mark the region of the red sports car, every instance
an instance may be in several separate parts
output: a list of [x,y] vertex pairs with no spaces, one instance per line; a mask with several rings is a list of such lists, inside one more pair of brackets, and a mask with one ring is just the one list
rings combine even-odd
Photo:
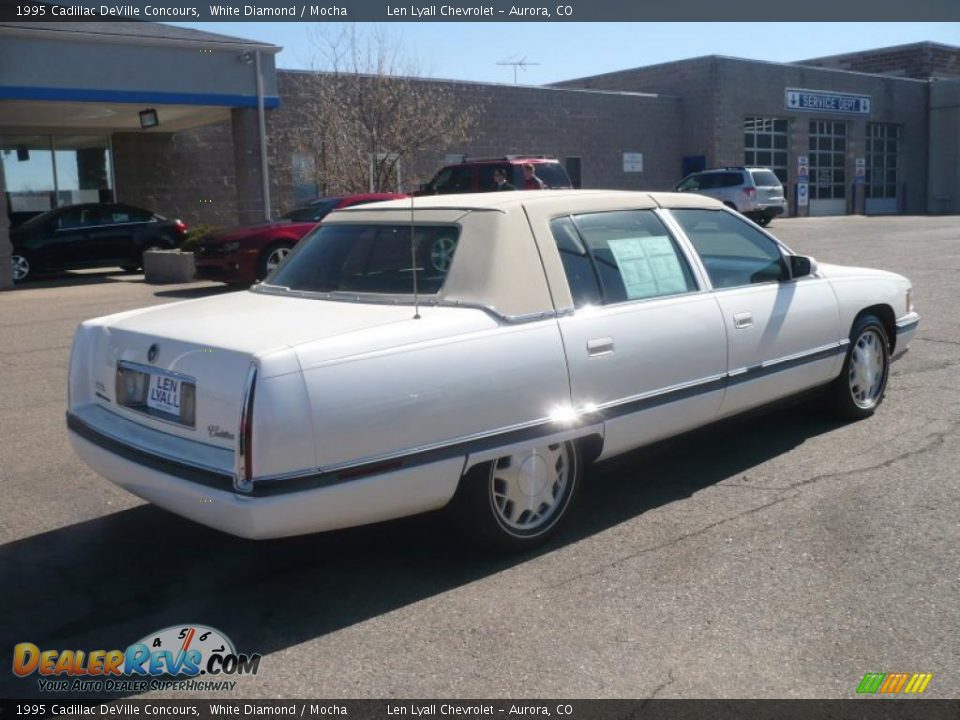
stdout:
[[214,232],[204,240],[195,254],[198,278],[221,281],[230,284],[250,284],[262,279],[282,261],[298,241],[330,212],[349,206],[407,197],[403,194],[385,193],[373,193],[320,198],[287,213],[276,221],[230,228]]

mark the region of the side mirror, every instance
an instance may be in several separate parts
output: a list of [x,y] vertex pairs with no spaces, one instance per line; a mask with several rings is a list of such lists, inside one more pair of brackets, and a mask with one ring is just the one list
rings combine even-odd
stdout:
[[808,276],[814,272],[815,266],[812,258],[803,256],[791,255],[789,259],[791,278],[795,279]]

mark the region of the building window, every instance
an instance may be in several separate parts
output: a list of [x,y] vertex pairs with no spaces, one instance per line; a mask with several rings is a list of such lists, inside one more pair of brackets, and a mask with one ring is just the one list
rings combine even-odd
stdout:
[[774,171],[781,183],[786,184],[788,179],[788,137],[789,127],[788,120],[747,116],[744,123],[744,161],[747,166],[755,166],[768,167]]
[[36,215],[61,206],[84,203],[104,203],[113,201],[113,177],[109,136],[94,136],[0,135],[0,158],[5,172],[8,215],[11,226],[15,227]]
[[899,163],[900,129],[898,125],[879,123],[868,123],[866,138],[866,198],[896,198],[899,184]]
[[811,121],[809,139],[810,199],[846,199],[846,155],[847,127],[843,121]]

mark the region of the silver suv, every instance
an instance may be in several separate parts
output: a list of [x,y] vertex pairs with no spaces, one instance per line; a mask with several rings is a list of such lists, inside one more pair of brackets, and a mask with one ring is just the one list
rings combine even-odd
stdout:
[[773,171],[768,168],[750,167],[726,167],[715,169],[710,169],[690,174],[676,185],[675,190],[679,192],[694,192],[720,200],[733,209],[748,217],[761,226],[766,226],[773,218],[786,212],[786,203],[782,185]]

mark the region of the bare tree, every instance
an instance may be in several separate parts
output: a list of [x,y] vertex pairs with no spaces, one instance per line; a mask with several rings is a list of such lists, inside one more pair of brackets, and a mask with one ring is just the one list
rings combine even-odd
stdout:
[[311,44],[315,53],[311,72],[297,74],[296,93],[280,126],[272,133],[276,155],[295,153],[301,158],[300,176],[311,176],[321,194],[397,191],[401,171],[409,173],[417,157],[429,151],[439,152],[469,140],[481,108],[451,91],[449,84],[422,78],[416,61],[403,55],[399,45],[379,29],[362,36],[353,24],[338,31],[322,29],[312,31]]

